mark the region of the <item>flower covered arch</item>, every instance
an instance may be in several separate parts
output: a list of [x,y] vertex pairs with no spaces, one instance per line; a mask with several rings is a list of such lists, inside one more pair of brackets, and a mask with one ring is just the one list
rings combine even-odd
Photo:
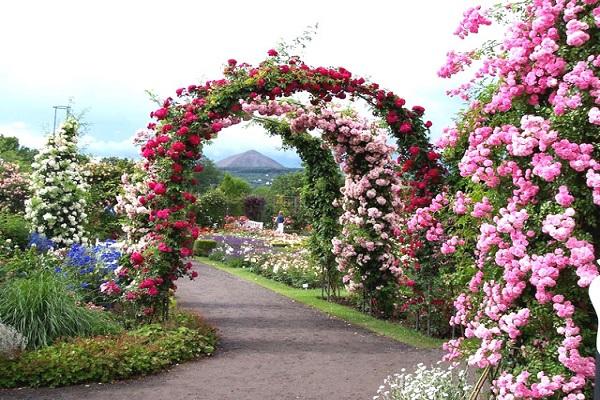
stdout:
[[[187,209],[196,198],[185,189],[194,181],[193,172],[203,169],[197,162],[201,154],[203,142],[212,139],[223,129],[252,117],[252,112],[279,117],[296,132],[320,128],[340,163],[347,164],[344,207],[344,222],[357,228],[348,234],[355,243],[334,242],[338,262],[345,271],[350,271],[363,282],[357,282],[349,275],[345,282],[360,286],[375,301],[392,266],[395,273],[400,269],[398,261],[388,255],[397,222],[393,214],[400,208],[393,199],[392,188],[400,178],[411,188],[408,204],[402,205],[405,210],[427,205],[441,172],[428,141],[428,129],[431,123],[422,121],[423,107],[405,108],[405,100],[362,78],[356,78],[345,68],[310,67],[294,57],[284,59],[271,49],[268,59],[256,67],[229,60],[222,79],[178,89],[176,98],[168,98],[150,116],[155,120],[149,124],[142,150],[146,180],[136,200],[149,211],[146,215],[149,231],[142,241],[144,245],[132,246],[123,274],[127,283],[124,289],[126,299],[137,302],[148,315],[165,312],[169,290],[175,288],[174,281],[179,277],[196,275],[186,258],[192,255],[192,246],[199,233],[194,214]],[[327,110],[327,106],[334,98],[366,101],[379,121],[374,125],[341,111]],[[308,92],[311,105],[300,106],[279,101],[298,92]],[[364,196],[357,191],[376,185],[375,181],[389,189],[384,196]],[[367,224],[377,240],[359,237]],[[397,149],[388,145],[381,131],[395,138]],[[372,260],[366,255],[378,248],[378,258]],[[374,166],[378,171],[367,176]],[[386,209],[385,213],[377,208],[377,204]],[[398,155],[397,161],[392,159],[395,151]],[[365,251],[352,251],[351,246]],[[353,213],[364,215],[355,219]]]

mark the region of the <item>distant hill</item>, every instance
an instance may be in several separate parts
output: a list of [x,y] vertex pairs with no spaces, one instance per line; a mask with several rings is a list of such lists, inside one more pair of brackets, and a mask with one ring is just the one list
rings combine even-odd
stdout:
[[216,167],[223,170],[231,170],[238,171],[251,170],[255,171],[260,170],[269,170],[271,171],[284,170],[288,169],[276,161],[266,156],[255,150],[249,150],[249,151],[231,156],[216,162]]
[[301,170],[301,168],[287,168],[276,161],[266,156],[255,150],[251,150],[228,157],[215,163],[216,167],[221,170],[243,179],[247,181],[252,187],[265,186],[269,186],[277,176]]

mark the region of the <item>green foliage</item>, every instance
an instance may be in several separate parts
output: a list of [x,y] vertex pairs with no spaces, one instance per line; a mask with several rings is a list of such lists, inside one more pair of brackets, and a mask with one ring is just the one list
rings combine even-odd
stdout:
[[114,237],[122,233],[118,219],[111,208],[116,204],[116,196],[119,195],[122,187],[121,176],[126,173],[131,175],[134,169],[134,165],[133,161],[116,157],[103,158],[100,162],[90,162],[83,166],[83,173],[85,181],[88,185],[88,189],[86,192],[86,212],[88,216],[86,220],[86,230],[92,238],[103,240]]
[[22,215],[16,214],[0,213],[0,242],[5,242],[10,239],[11,247],[15,245],[24,250],[28,242],[30,228],[28,223]]
[[201,355],[210,355],[214,351],[217,340],[214,330],[197,317],[187,313],[177,313],[168,323],[146,325],[134,330],[117,335],[83,338],[66,341],[34,351],[27,352],[15,360],[5,360],[0,363],[0,387],[6,388],[26,386],[32,387],[47,386],[53,387],[88,382],[106,382],[154,373],[164,369],[171,365],[196,358]]
[[233,199],[238,199],[242,197],[251,193],[251,188],[248,182],[240,178],[234,176],[228,173],[225,173],[223,179],[219,185],[219,189],[223,192],[226,197]]
[[60,264],[56,257],[46,253],[40,253],[34,248],[30,248],[25,250],[18,249],[14,251],[9,255],[0,259],[0,286],[11,279],[21,278],[25,278],[40,271],[54,271]]
[[280,135],[285,146],[296,148],[303,162],[304,170],[301,174],[287,176],[273,182],[272,191],[282,193],[294,193],[301,198],[301,209],[296,218],[310,222],[312,226],[311,234],[308,245],[312,256],[312,262],[322,267],[323,284],[328,296],[335,295],[340,284],[340,276],[332,249],[332,239],[340,234],[341,228],[338,222],[340,214],[340,208],[334,207],[333,202],[341,195],[339,190],[343,183],[343,178],[330,150],[323,147],[322,140],[307,133],[302,134],[292,133],[288,125],[279,121],[268,119],[260,119],[259,121],[271,135]]
[[230,215],[239,216],[243,214],[243,201],[244,197],[251,193],[251,187],[248,182],[240,178],[234,176],[226,172],[223,179],[219,185],[218,188],[223,194],[225,198],[225,214]]
[[201,196],[198,200],[194,208],[196,214],[197,222],[200,226],[211,227],[221,226],[224,222],[224,218],[228,211],[228,200],[224,193],[219,189],[212,189]]
[[194,255],[199,256],[205,256],[205,257],[209,255],[211,251],[217,247],[217,243],[215,240],[199,239],[195,241],[193,251],[194,251]]
[[78,300],[75,294],[67,288],[68,282],[53,272],[41,270],[34,272],[23,278],[9,279],[0,289],[0,320],[4,323],[8,324],[28,338],[28,348],[39,348],[50,344],[60,337],[68,337],[87,336],[114,332],[119,330],[119,326],[112,322],[107,313],[90,310],[78,304]]
[[37,153],[37,150],[31,149],[21,145],[16,137],[5,136],[0,133],[0,159],[18,164],[23,171],[31,171],[31,165],[34,161],[34,157]]
[[194,187],[195,192],[199,194],[203,194],[212,189],[218,187],[222,180],[224,176],[223,172],[216,167],[213,161],[207,158],[202,158],[199,163],[203,165],[203,170],[194,176],[197,181],[197,183]]

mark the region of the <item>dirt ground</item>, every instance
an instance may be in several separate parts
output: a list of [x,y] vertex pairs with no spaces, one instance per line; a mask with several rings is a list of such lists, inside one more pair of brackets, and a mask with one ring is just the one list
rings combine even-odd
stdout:
[[441,350],[419,350],[353,326],[251,283],[205,265],[198,265],[200,276],[196,281],[179,282],[178,305],[197,310],[219,330],[221,341],[218,349],[212,357],[176,366],[167,372],[139,379],[108,384],[92,384],[53,389],[28,389],[0,391],[0,399],[74,400],[79,399],[93,400],[226,399],[236,400],[305,399],[324,400],[371,399],[386,376],[403,368],[411,369],[420,362],[431,365],[441,357]]

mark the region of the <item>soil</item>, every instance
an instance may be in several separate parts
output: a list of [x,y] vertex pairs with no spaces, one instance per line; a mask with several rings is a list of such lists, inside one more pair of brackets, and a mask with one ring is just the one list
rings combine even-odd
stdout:
[[213,356],[173,367],[170,371],[138,379],[108,384],[92,384],[52,389],[21,389],[0,391],[0,399],[72,400],[79,399],[91,400],[228,399],[268,400],[273,399],[310,399],[319,400],[372,399],[385,377],[403,368],[412,369],[417,363],[432,364],[441,358],[440,350],[420,350],[356,327],[256,285],[211,267],[198,264],[199,278],[194,281],[179,282],[178,305],[196,310],[218,329],[221,340],[218,349]]

